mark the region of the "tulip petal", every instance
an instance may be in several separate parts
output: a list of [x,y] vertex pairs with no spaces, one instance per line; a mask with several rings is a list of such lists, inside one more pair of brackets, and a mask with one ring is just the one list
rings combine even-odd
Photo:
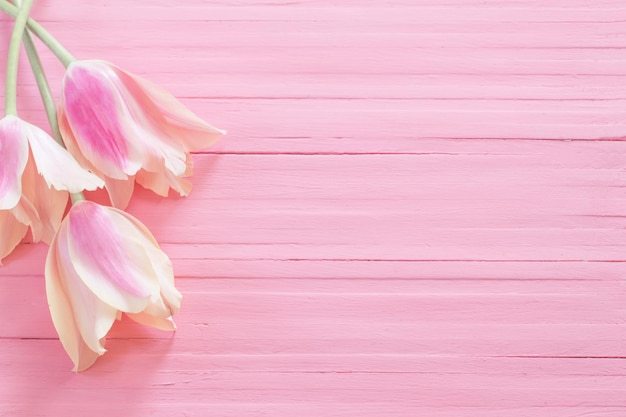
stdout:
[[50,243],[54,235],[59,228],[68,201],[69,195],[67,191],[59,191],[53,188],[49,188],[44,178],[36,173],[35,164],[32,156],[30,156],[22,178],[24,199],[31,203],[29,210],[31,210],[30,218],[34,214],[35,218],[29,221],[33,230],[33,241],[42,241]]
[[41,232],[40,236],[41,241],[49,244],[59,228],[69,199],[69,195],[67,191],[60,191],[48,188],[44,180],[42,178],[37,188],[38,192],[35,202],[35,206],[40,218],[41,226]]
[[39,213],[38,212],[34,202],[37,196],[37,178],[39,175],[37,174],[32,155],[29,154],[25,168],[22,174],[22,193],[20,201],[13,211],[18,220],[27,225],[36,225],[40,223]]
[[131,177],[127,180],[120,180],[108,177],[105,177],[106,188],[111,202],[113,206],[122,210],[127,208],[134,190],[135,179]]
[[161,295],[162,299],[171,316],[179,312],[182,299],[182,295],[176,288],[174,284],[174,275],[171,262],[165,253],[157,247],[147,247],[146,250],[152,262],[153,267],[159,279]]
[[189,195],[191,191],[192,187],[192,183],[184,178],[177,177],[166,171],[166,177],[169,181],[169,183],[172,189],[178,192],[181,197],[184,197]]
[[81,152],[75,137],[71,129],[63,106],[59,106],[57,113],[59,128],[65,147],[75,160],[84,168],[101,176],[101,172],[90,163]]
[[145,225],[132,216],[122,211],[118,211],[120,217],[133,224],[136,229],[141,233],[146,241],[144,247],[150,259],[153,268],[158,277],[161,295],[164,305],[170,315],[176,315],[180,309],[182,298],[181,293],[176,289],[174,279],[174,274],[171,261],[167,255],[162,251],[153,235]]
[[84,342],[91,350],[101,355],[107,352],[100,342],[110,330],[117,316],[117,310],[101,301],[83,282],[73,267],[71,262],[67,261],[71,259],[67,237],[67,223],[64,223],[60,232],[56,244],[57,265],[63,290],[69,301],[75,314],[74,319]]
[[171,94],[162,88],[143,78],[114,66],[112,66],[117,75],[128,90],[139,103],[143,109],[151,115],[154,121],[162,120],[158,127],[166,130],[171,136],[184,144],[187,151],[194,151],[206,149],[222,136],[226,134],[226,131],[215,128],[198,117]]
[[174,322],[170,317],[166,318],[155,317],[145,313],[127,313],[127,316],[138,323],[162,330],[168,331],[172,331],[176,330],[176,326]]
[[10,211],[17,220],[25,225],[30,226],[33,237],[33,242],[40,242],[44,233],[39,215],[33,203],[28,199],[22,196],[17,206]]
[[221,136],[226,135],[226,131],[215,128],[209,125],[203,128],[201,127],[195,127],[176,124],[171,123],[168,130],[172,136],[178,139],[184,144],[187,151],[194,152],[204,150],[214,144]]
[[128,123],[128,129],[136,132],[135,137],[142,141],[142,145],[145,150],[143,169],[150,171],[156,171],[167,170],[178,176],[184,174],[187,168],[187,155],[186,151],[181,143],[174,141],[166,135],[162,127],[153,124],[150,119],[145,117],[144,109],[140,107],[129,97],[127,102],[133,114],[134,123]]
[[150,300],[156,300],[159,296],[159,287],[158,278],[152,268],[150,259],[142,246],[145,242],[136,238],[137,230],[129,223],[127,228],[118,226],[114,220],[117,210],[103,207],[88,201],[82,201],[73,206],[69,214],[69,255],[76,271],[87,287],[104,302],[115,308],[124,312],[137,313],[145,309]]
[[144,170],[140,170],[136,176],[136,181],[143,187],[147,189],[151,190],[158,195],[165,197],[168,197],[170,186],[169,182],[163,179],[163,177],[160,173],[152,172]]
[[14,208],[18,203],[21,197],[22,191],[22,187],[21,178],[27,162],[29,154],[28,149],[28,144],[20,124],[20,120],[14,116],[5,116],[0,122],[0,159],[2,162],[0,165],[0,210]]
[[187,154],[186,165],[186,169],[182,176],[184,177],[188,177],[192,176],[193,172],[193,159],[191,154]]
[[61,342],[66,352],[74,364],[74,371],[81,371],[88,368],[95,362],[99,355],[88,347],[83,340],[74,319],[75,316],[68,298],[65,293],[62,286],[58,262],[58,257],[56,241],[59,235],[57,235],[51,245],[46,260],[45,273],[46,293],[52,320]]
[[25,236],[28,230],[28,226],[20,222],[14,217],[12,213],[6,210],[0,210],[0,234],[2,237],[0,240],[0,262],[12,252]]
[[116,76],[108,68],[97,61],[82,61],[70,64],[64,77],[61,104],[63,111],[81,152],[100,172],[109,177],[119,179],[126,179],[127,175],[134,175],[142,165],[143,159],[142,154],[123,127],[123,119],[129,113],[111,78]]
[[143,187],[151,190],[157,194],[162,196],[167,197],[169,193],[169,189],[171,188],[178,192],[180,196],[187,196],[191,192],[192,186],[191,182],[183,178],[177,177],[165,170],[165,173],[159,172],[153,172],[142,170],[138,172],[136,178],[137,182]]
[[157,247],[151,246],[147,246],[146,251],[152,262],[153,267],[159,279],[161,297],[166,308],[170,316],[178,313],[179,312],[182,299],[182,296],[176,288],[174,284],[174,275],[171,262],[165,253]]
[[81,167],[72,156],[44,131],[38,127],[29,123],[23,122],[24,127],[36,165],[38,171],[44,178],[49,187],[53,187],[58,190],[66,190],[72,193],[77,193],[87,189],[91,191],[104,186],[104,182],[99,178]]

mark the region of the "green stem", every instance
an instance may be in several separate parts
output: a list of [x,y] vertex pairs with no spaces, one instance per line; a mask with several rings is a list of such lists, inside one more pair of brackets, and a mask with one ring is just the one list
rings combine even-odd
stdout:
[[23,36],[23,40],[26,52],[43,102],[49,124],[50,124],[52,135],[57,142],[61,145],[64,146],[58,123],[56,110],[55,101],[51,92],[45,72],[34,43],[30,34],[27,30]]
[[[23,40],[26,52],[39,90],[50,126],[53,138],[63,147],[65,147],[59,128],[55,103],[45,72],[35,45],[29,32],[25,31],[23,35]],[[73,204],[77,202],[85,199],[83,192],[70,195]],[[17,4],[20,4],[20,0],[16,0]]]
[[17,84],[19,57],[22,38],[26,25],[28,19],[28,15],[34,0],[25,0],[16,18],[10,41],[7,60],[6,73],[5,96],[5,115],[17,115]]
[[73,205],[81,201],[87,200],[86,199],[83,192],[78,192],[80,193],[71,193],[70,196],[72,204]]
[[[72,62],[76,60],[50,33],[34,20],[29,18],[27,21],[27,26],[57,57],[66,67]],[[0,0],[0,11],[4,12],[14,17],[17,17],[19,13],[19,8],[11,4],[6,0]]]

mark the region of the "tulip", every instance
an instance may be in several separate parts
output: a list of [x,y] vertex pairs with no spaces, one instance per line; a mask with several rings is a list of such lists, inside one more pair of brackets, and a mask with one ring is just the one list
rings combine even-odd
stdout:
[[99,60],[71,61],[64,76],[58,118],[62,135],[69,151],[83,165],[104,179],[113,205],[122,209],[126,207],[133,191],[135,181],[159,195],[166,196],[171,188],[182,196],[188,195],[192,184],[184,178],[191,175],[192,165],[190,152],[205,149],[215,142],[225,132],[210,125],[201,120],[169,93],[140,77],[125,71],[110,63]]
[[63,346],[74,364],[74,371],[81,371],[88,368],[105,352],[104,341],[115,320],[124,313],[137,322],[165,330],[174,330],[175,326],[171,317],[179,311],[182,296],[175,287],[171,262],[146,227],[135,218],[120,210],[83,200],[74,204],[62,224],[51,245],[46,261],[45,274],[47,298],[53,322]]
[[0,260],[7,256],[25,236],[30,225],[34,242],[42,240],[49,244],[60,225],[68,200],[68,192],[75,193],[85,190],[93,190],[104,185],[102,180],[85,170],[74,160],[70,154],[41,129],[13,115],[8,115],[0,119],[0,203]]

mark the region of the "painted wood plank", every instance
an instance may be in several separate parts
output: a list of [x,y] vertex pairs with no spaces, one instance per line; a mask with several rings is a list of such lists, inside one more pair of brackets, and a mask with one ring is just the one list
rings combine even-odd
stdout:
[[[231,132],[224,141],[195,157],[194,193],[187,199],[162,200],[139,188],[130,210],[152,229],[173,261],[184,300],[176,335],[145,329],[125,319],[117,323],[108,340],[109,352],[87,373],[75,376],[53,330],[46,307],[42,273],[46,247],[26,243],[0,268],[0,370],[0,414],[13,416],[90,415],[165,416],[376,416],[543,417],[620,416],[624,415],[625,261],[624,131],[625,4],[619,0],[579,0],[548,2],[536,0],[354,0],[336,1],[189,0],[174,6],[166,0],[104,3],[37,1],[33,14],[81,58],[106,58],[167,87],[202,117]],[[24,66],[20,71],[20,108],[25,119],[45,123],[31,76]],[[48,53],[43,57],[52,79],[60,79],[63,70]],[[2,17],[0,36],[8,40],[10,21]]]
[[[622,325],[626,311],[623,307],[624,287],[620,282],[607,283],[604,287],[586,285],[574,291],[571,282],[562,282],[549,292],[543,288],[523,293],[512,288],[495,293],[485,284],[471,291],[458,291],[468,283],[450,281],[436,292],[419,291],[411,285],[390,282],[385,290],[361,290],[361,282],[352,280],[352,285],[339,281],[300,280],[287,285],[263,286],[261,292],[252,284],[231,287],[231,281],[182,279],[177,283],[185,295],[184,310],[177,319],[178,330],[174,339],[170,333],[148,330],[126,320],[117,323],[111,335],[109,347],[115,351],[114,340],[138,339],[163,340],[165,344],[180,343],[194,355],[206,354],[209,361],[213,354],[258,355],[287,354],[374,355],[461,355],[477,355],[481,357],[621,357],[626,328]],[[6,277],[3,283],[1,313],[6,320],[0,335],[1,339],[56,339],[46,307],[42,277],[34,277]],[[59,344],[55,358],[59,361],[67,360]],[[31,288],[30,296],[23,293],[24,286]],[[363,314],[369,316],[366,327],[362,321]],[[558,287],[570,287],[569,291],[559,291]]]

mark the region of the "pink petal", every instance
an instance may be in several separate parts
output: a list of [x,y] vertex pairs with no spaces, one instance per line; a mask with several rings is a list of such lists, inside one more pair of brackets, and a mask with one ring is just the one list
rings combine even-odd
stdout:
[[137,231],[132,224],[121,225],[113,219],[117,218],[116,209],[106,208],[88,201],[82,201],[73,206],[69,214],[69,255],[76,271],[88,288],[104,302],[115,308],[124,312],[137,313],[145,309],[150,300],[156,300],[159,296],[158,278],[152,268],[150,259],[146,254],[143,246],[145,242],[137,238]]
[[102,180],[81,167],[71,155],[64,149],[51,137],[45,132],[37,126],[24,122],[22,122],[36,164],[37,170],[44,178],[49,187],[53,187],[58,190],[66,190],[72,193],[82,192],[84,190],[92,190],[103,187],[104,183]]
[[[57,266],[62,287],[70,303],[75,314],[74,319],[84,342],[93,351],[101,355],[106,351],[99,341],[107,335],[117,317],[117,310],[101,301],[83,282],[72,265],[68,244],[68,235],[67,230],[60,230],[57,242]],[[67,229],[67,222],[61,227]]]
[[10,254],[21,241],[27,233],[28,226],[20,222],[7,210],[0,210],[0,234],[2,237],[0,240],[0,262]]
[[134,175],[141,166],[143,158],[140,151],[124,129],[124,119],[130,117],[127,108],[112,79],[115,75],[108,67],[97,61],[81,61],[70,64],[64,77],[61,104],[64,115],[81,152],[99,171],[111,178],[126,179],[126,175]]
[[14,116],[6,116],[0,120],[0,210],[5,209],[11,209],[17,205],[22,195],[22,187],[21,178],[28,159],[28,144],[21,128],[19,119]]
[[69,300],[63,289],[58,262],[57,240],[59,235],[56,236],[51,245],[46,260],[45,272],[46,292],[49,307],[53,323],[62,345],[74,364],[74,371],[81,371],[90,367],[100,355],[91,350],[83,340],[75,321],[74,314]]
[[124,84],[128,91],[150,117],[155,124],[170,135],[174,139],[183,143],[187,151],[195,151],[205,149],[210,146],[226,132],[210,125],[198,117],[172,95],[168,92],[143,78],[110,65]]
[[121,209],[126,209],[132,196],[134,189],[135,178],[131,177],[127,180],[119,180],[107,177],[105,177],[106,188],[111,202],[114,207]]
[[63,106],[59,106],[57,113],[59,127],[65,147],[72,156],[81,166],[102,177],[102,173],[89,162],[81,152],[75,137],[68,122]]

